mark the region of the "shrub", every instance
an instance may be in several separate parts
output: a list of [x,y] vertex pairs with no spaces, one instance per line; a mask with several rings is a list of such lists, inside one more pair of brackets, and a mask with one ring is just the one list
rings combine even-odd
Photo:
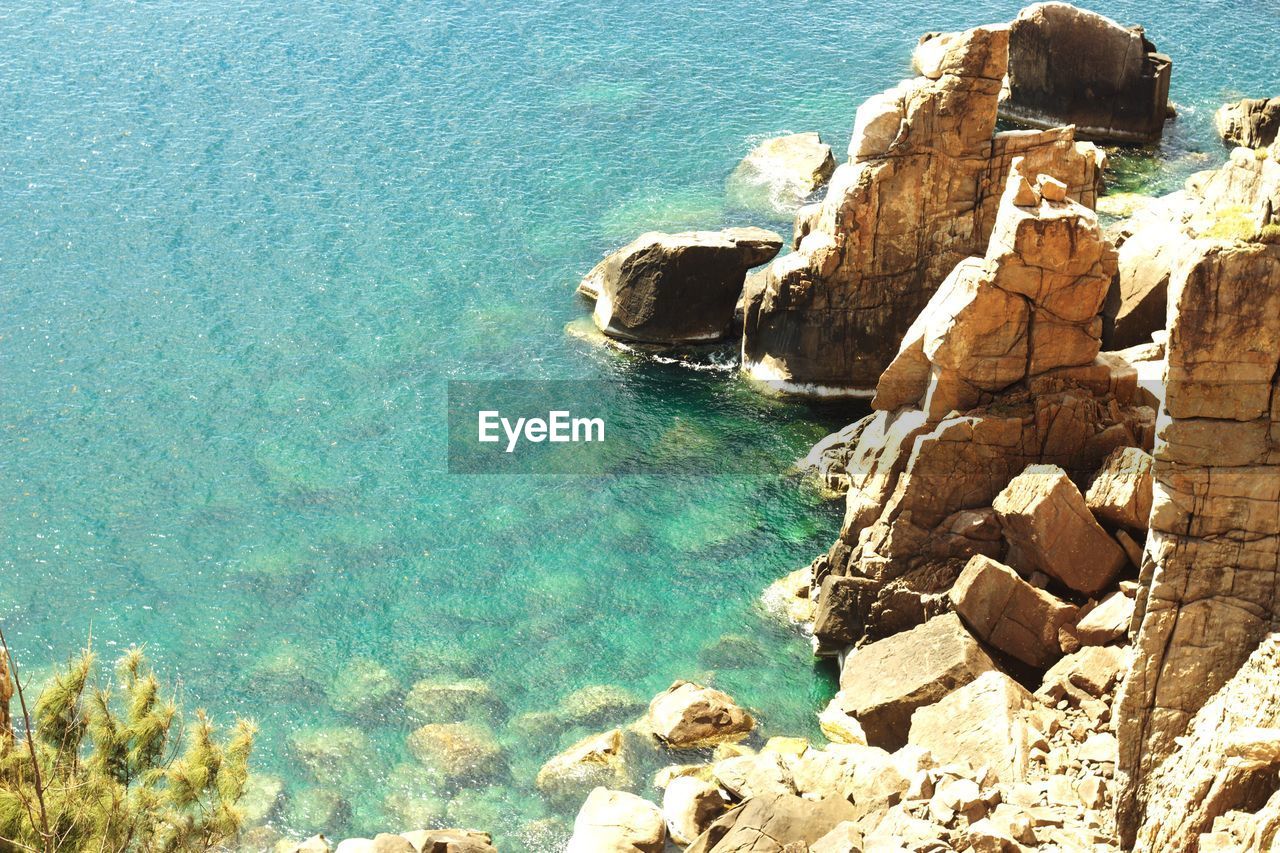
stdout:
[[[15,668],[11,681],[8,664],[12,659],[0,632],[0,849],[52,851],[204,851],[234,837],[242,822],[235,805],[244,791],[255,728],[251,722],[238,720],[229,738],[220,743],[209,717],[199,709],[184,733],[180,709],[171,695],[164,694],[141,649],[133,649],[118,662],[113,677],[101,684],[93,652],[86,650],[50,679],[32,706]],[[10,724],[9,709],[16,686],[21,730]]]

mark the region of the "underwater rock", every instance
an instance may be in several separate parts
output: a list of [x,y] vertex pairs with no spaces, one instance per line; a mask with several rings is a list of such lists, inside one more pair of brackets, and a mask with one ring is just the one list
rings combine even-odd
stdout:
[[1221,106],[1214,114],[1215,125],[1220,136],[1227,143],[1248,148],[1259,148],[1271,145],[1275,141],[1280,130],[1280,97],[1258,99],[1248,98]]
[[556,802],[577,801],[596,787],[626,788],[632,783],[623,734],[619,728],[604,733],[589,736],[548,760],[537,774],[535,785],[543,795]]
[[698,651],[698,660],[702,665],[715,669],[741,669],[756,666],[765,661],[767,654],[764,648],[758,641],[744,635],[726,634]]
[[251,773],[247,781],[242,795],[236,805],[241,814],[245,827],[253,827],[264,823],[274,816],[284,800],[285,783],[283,779],[277,776],[267,774]]
[[355,717],[368,718],[381,716],[393,709],[400,687],[394,676],[384,667],[375,661],[368,659],[355,659],[346,663],[335,677],[328,689],[329,705],[340,713]]
[[405,698],[404,705],[409,716],[416,721],[430,723],[449,723],[475,719],[488,720],[505,713],[505,705],[489,684],[481,679],[470,679],[454,680],[446,678],[426,678],[415,683]]
[[1074,124],[1081,137],[1115,142],[1148,143],[1159,140],[1168,114],[1168,94],[1173,61],[1157,52],[1140,27],[1127,28],[1099,14],[1060,2],[1045,2],[1024,8],[1009,27],[1008,95],[1000,104],[1000,117],[1039,127]]
[[579,293],[595,296],[594,322],[607,335],[627,341],[660,344],[687,344],[720,340],[727,335],[747,271],[775,257],[784,242],[778,234],[757,228],[732,228],[717,232],[703,231],[668,234],[650,232],[611,254],[590,271],[579,287]]
[[643,700],[620,686],[608,684],[594,684],[575,690],[563,699],[560,706],[564,718],[574,725],[590,727],[610,723],[616,723],[641,713],[646,706]]
[[417,759],[447,783],[476,782],[506,776],[507,764],[503,750],[487,726],[477,723],[429,723],[413,731],[408,738],[409,750]]
[[791,211],[828,181],[836,166],[831,147],[821,141],[818,133],[808,132],[769,138],[759,143],[740,163],[728,180],[729,197],[746,207],[760,207],[758,199],[764,201],[768,208],[782,212]]
[[573,835],[564,853],[660,853],[664,848],[666,829],[661,813],[656,805],[633,794],[599,787],[594,789],[583,804],[575,820]]
[[321,786],[304,788],[291,794],[284,813],[286,825],[297,827],[321,828],[325,831],[336,834],[346,827],[352,815],[351,806],[337,789]]
[[680,680],[651,700],[646,724],[650,731],[669,747],[686,748],[711,745],[724,741],[742,740],[755,726],[755,720],[725,693],[692,682]]
[[299,761],[317,781],[337,785],[343,783],[359,773],[369,756],[370,744],[367,736],[360,729],[349,726],[339,726],[299,731],[289,735],[289,745]]

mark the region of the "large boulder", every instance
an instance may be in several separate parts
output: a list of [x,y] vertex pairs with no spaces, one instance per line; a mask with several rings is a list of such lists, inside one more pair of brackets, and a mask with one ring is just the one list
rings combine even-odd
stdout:
[[[1120,745],[1118,815],[1123,841],[1131,844],[1160,785],[1152,776],[1173,750],[1198,708],[1227,683],[1280,619],[1280,461],[1274,449],[1280,415],[1274,403],[1280,393],[1280,246],[1251,243],[1196,242],[1171,283],[1165,424],[1154,452],[1154,496],[1150,533],[1135,613],[1134,672],[1123,682],[1117,715]],[[1251,172],[1254,167],[1232,166],[1232,172]]]
[[1118,448],[1107,457],[1085,496],[1086,503],[1097,519],[1109,525],[1145,535],[1152,504],[1152,456],[1139,447]]
[[496,853],[496,849],[493,845],[491,836],[486,832],[461,829],[437,829],[433,830],[415,830],[401,834],[409,842],[417,853]]
[[970,559],[950,593],[950,598],[959,616],[974,634],[988,644],[1029,665],[1042,669],[1050,666],[1061,657],[1059,632],[1076,620],[1077,608],[1026,582],[1007,566],[981,555]]
[[597,299],[593,316],[598,327],[612,338],[658,344],[696,343],[720,340],[728,332],[747,271],[774,258],[783,244],[781,236],[759,228],[733,228],[720,231],[702,231],[673,234],[650,232],[609,255],[588,273],[578,290]]
[[660,853],[664,848],[666,833],[662,815],[657,806],[633,794],[599,787],[593,790],[583,804],[574,822],[573,834],[564,853]]
[[727,804],[716,784],[694,777],[674,778],[667,787],[663,795],[662,811],[671,839],[677,844],[688,845],[727,809]]
[[1146,38],[1141,27],[1125,27],[1101,15],[1061,2],[1037,3],[1022,10],[1010,27],[1008,73],[1009,95],[1000,105],[1001,116],[1038,127],[1073,124],[1083,137],[1110,141],[1148,143],[1160,139],[1168,110],[1168,96],[1172,62]]
[[1024,573],[1041,571],[1070,589],[1088,595],[1094,595],[1108,587],[1128,563],[1126,552],[1095,520],[1078,489],[1062,469],[1054,465],[1032,465],[1011,481],[993,503],[1010,546],[1009,563]]
[[505,711],[504,704],[488,683],[480,679],[454,679],[434,677],[420,680],[413,685],[404,701],[405,708],[411,718],[420,723],[447,723],[468,720],[487,720]]
[[1280,130],[1280,97],[1259,99],[1247,98],[1236,102],[1225,104],[1217,110],[1214,117],[1217,130],[1222,139],[1229,144],[1255,149],[1271,145],[1275,141]]
[[1118,591],[1109,595],[1083,617],[1075,626],[1074,635],[1082,645],[1105,645],[1125,636],[1130,627],[1135,607],[1134,597]]
[[1020,731],[1020,713],[1034,706],[1033,697],[1026,689],[1002,673],[991,670],[932,705],[921,707],[912,715],[909,743],[927,749],[938,764],[958,763],[976,770],[985,766],[996,780],[1007,783],[1021,781],[1027,776],[1028,746]]
[[651,700],[646,723],[654,735],[669,746],[677,748],[689,748],[743,739],[754,728],[755,720],[725,693],[692,682],[680,680]]
[[859,815],[853,805],[843,798],[828,798],[816,802],[785,793],[767,797],[754,797],[719,818],[687,848],[686,853],[786,853],[793,850],[804,850],[842,822],[855,819]]
[[543,765],[536,776],[536,786],[541,793],[556,802],[576,801],[596,787],[625,788],[631,780],[626,758],[625,743],[621,730],[614,729],[604,733],[588,736],[552,758]]
[[869,644],[851,652],[845,660],[841,671],[840,690],[833,702],[841,711],[856,718],[863,728],[868,744],[893,750],[906,743],[912,715],[917,708],[936,702],[950,692],[996,667],[991,659],[953,613],[934,618],[915,628]]
[[1012,160],[1023,156],[1035,173],[1050,172],[1068,184],[1068,194],[1091,208],[1095,201],[1104,155],[1091,145],[1076,142],[1069,127],[1040,132],[994,133],[997,103],[1008,52],[1008,27],[992,25],[941,37],[927,73],[871,98],[859,108],[849,149],[850,161],[837,167],[820,208],[803,208],[797,218],[798,250],[777,259],[766,269],[763,285],[744,302],[743,370],[751,377],[795,393],[848,393],[872,388],[910,324],[959,261],[986,248]]
[[821,141],[818,133],[808,132],[791,134],[765,139],[753,148],[731,175],[728,184],[731,197],[744,206],[753,207],[761,196],[773,210],[794,211],[804,199],[828,182],[836,166],[831,147]]

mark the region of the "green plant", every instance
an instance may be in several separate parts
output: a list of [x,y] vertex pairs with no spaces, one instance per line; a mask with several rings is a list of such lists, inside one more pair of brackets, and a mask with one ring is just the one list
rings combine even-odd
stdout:
[[1204,237],[1228,240],[1236,240],[1247,241],[1253,239],[1257,231],[1257,224],[1250,210],[1242,205],[1229,205],[1214,211],[1212,221],[1203,233]]
[[[226,742],[219,742],[214,727],[203,710],[197,710],[188,731],[184,732],[180,710],[172,696],[164,694],[141,649],[132,649],[117,664],[113,677],[100,684],[95,655],[88,648],[52,677],[31,707],[15,666],[2,632],[0,634],[0,850],[40,851],[106,851],[110,853],[206,850],[234,837],[242,822],[235,805],[244,792],[255,729],[250,721],[238,720]],[[23,727],[15,732],[8,709],[16,688]]]

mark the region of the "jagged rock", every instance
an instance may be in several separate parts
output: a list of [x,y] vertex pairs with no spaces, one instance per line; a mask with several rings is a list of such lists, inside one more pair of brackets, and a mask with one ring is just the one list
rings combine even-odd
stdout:
[[492,838],[488,833],[473,830],[455,829],[437,829],[435,830],[419,830],[403,833],[402,836],[409,841],[417,853],[498,853],[492,843]]
[[1168,94],[1172,62],[1146,39],[1140,27],[1126,28],[1101,15],[1062,2],[1037,3],[1022,10],[1009,29],[1008,96],[1000,105],[1001,116],[1036,126],[1075,125],[1083,136],[1111,141],[1147,143],[1160,139],[1168,109]]
[[917,708],[933,703],[985,672],[995,669],[995,665],[953,613],[936,617],[913,629],[864,646],[849,654],[842,668],[839,694],[831,701],[840,711],[856,718],[864,729],[869,744],[893,750],[906,743],[912,714]]
[[986,766],[997,781],[1010,782],[1024,779],[1027,772],[1027,748],[1019,742],[1019,712],[1033,706],[1032,695],[1003,673],[993,671],[982,674],[975,680],[944,697],[935,704],[919,708],[912,716],[909,743],[927,749],[935,761],[943,764],[960,763],[975,769]]
[[447,783],[473,782],[503,776],[507,771],[506,759],[502,749],[487,726],[476,723],[439,723],[424,725],[412,732],[408,739],[409,750],[418,760]]
[[848,820],[837,825],[808,848],[810,853],[864,853],[863,836],[856,823]]
[[1128,561],[1124,550],[1097,523],[1076,486],[1062,469],[1054,465],[1033,465],[1013,479],[993,502],[1010,546],[1008,562],[1026,574],[1040,570],[1072,590],[1091,595],[1097,594],[1111,584]]
[[691,777],[681,777],[673,780],[666,788],[663,799],[662,811],[671,840],[682,846],[689,844],[726,810],[727,805],[717,786],[711,782]]
[[1118,270],[1114,298],[1117,302],[1109,342],[1112,347],[1125,348],[1147,343],[1155,331],[1165,329],[1168,285],[1173,268],[1182,257],[1193,234],[1188,221],[1194,202],[1186,193],[1175,193],[1157,200],[1136,214],[1125,226],[1128,232],[1118,246]]
[[413,720],[424,723],[449,723],[470,720],[486,720],[505,711],[504,704],[488,683],[476,678],[457,680],[435,677],[420,680],[413,685],[404,701],[405,709]]
[[939,420],[952,411],[964,412],[1013,384],[1056,369],[1091,364],[1101,349],[1101,310],[1116,270],[1116,254],[1104,237],[1092,210],[1073,202],[1054,201],[1043,193],[1062,183],[1029,173],[1024,159],[1014,160],[985,257],[962,260],[945,280],[903,338],[897,355],[880,377],[873,406],[889,411],[908,405],[923,409],[931,422]]
[[772,259],[782,247],[782,237],[759,228],[732,228],[717,232],[702,231],[674,234],[648,233],[609,255],[594,268],[579,286],[579,291],[597,299],[593,316],[598,327],[607,335],[624,340],[662,344],[693,343],[718,340],[726,335],[748,270]]
[[1115,450],[1107,457],[1086,495],[1086,503],[1095,516],[1104,523],[1142,533],[1146,533],[1152,501],[1152,456],[1140,448],[1128,447]]
[[782,617],[793,623],[806,623],[814,620],[815,602],[810,595],[813,575],[812,567],[806,567],[790,573],[767,587],[761,597],[761,603],[768,612]]
[[1075,627],[1075,635],[1082,645],[1091,646],[1105,645],[1124,636],[1127,632],[1131,623],[1135,605],[1134,600],[1121,592],[1115,592],[1103,599],[1101,603],[1082,618]]
[[1101,697],[1112,689],[1129,665],[1126,649],[1110,646],[1088,646],[1065,657],[1046,672],[1037,694],[1055,702],[1074,692],[1081,692],[1094,698]]
[[1034,667],[1047,668],[1060,658],[1059,631],[1076,620],[1077,608],[1058,599],[1050,593],[1031,586],[1007,566],[983,556],[971,558],[949,594],[958,615],[978,638],[1017,659]]
[[780,794],[768,797],[754,797],[719,818],[686,849],[686,853],[786,853],[796,849],[804,850],[841,822],[856,819],[856,810],[846,799],[830,798],[815,802],[792,795]]
[[660,853],[664,848],[666,830],[662,815],[657,806],[633,794],[599,787],[594,789],[583,804],[575,820],[573,834],[564,853]]
[[1218,133],[1227,143],[1248,148],[1259,148],[1271,145],[1275,141],[1280,130],[1280,98],[1265,98],[1259,99],[1247,98],[1236,102],[1225,104],[1216,111],[1214,118]]
[[856,718],[842,710],[837,703],[830,703],[818,716],[819,726],[824,736],[833,743],[842,744],[867,745],[866,733]]
[[1021,155],[1034,172],[1048,171],[1068,184],[1073,196],[1089,207],[1095,202],[1103,154],[1091,145],[1075,143],[1071,129],[993,134],[1001,81],[1007,64],[1008,28],[994,25],[940,37],[927,76],[915,78],[868,100],[858,110],[849,150],[851,162],[837,167],[820,210],[804,210],[795,230],[803,236],[795,252],[775,260],[767,269],[763,288],[744,304],[743,369],[752,377],[798,393],[860,390],[873,386],[908,327],[956,263],[986,247],[1010,162]]
[[1273,438],[1280,417],[1274,407],[1280,355],[1280,245],[1198,243],[1171,283],[1167,386],[1164,404],[1168,420],[1155,451],[1155,495],[1142,584],[1136,606],[1135,669],[1120,691],[1118,717],[1120,741],[1118,822],[1124,842],[1132,842],[1152,792],[1151,779],[1198,708],[1227,682],[1276,623],[1280,608],[1276,593],[1280,564],[1280,476]]
[[755,721],[725,693],[689,681],[678,681],[654,698],[649,705],[648,726],[655,735],[670,747],[685,748],[743,739],[754,727]]
[[768,207],[783,211],[795,210],[796,206],[828,181],[836,166],[831,147],[821,141],[818,133],[808,132],[769,138],[759,143],[741,162],[730,177],[728,183],[730,197],[745,206],[754,207],[759,196],[767,196]]
[[536,778],[536,786],[541,793],[556,802],[576,801],[596,787],[622,788],[629,785],[631,778],[626,758],[625,742],[620,729],[614,729],[604,733],[588,736],[550,759],[540,769]]
[[967,559],[980,555],[994,559],[1000,556],[1004,550],[1005,544],[997,516],[991,507],[960,510],[945,518],[932,532],[926,547],[928,554],[941,558]]
[[808,799],[842,798],[854,804],[860,816],[889,807],[900,800],[909,787],[910,781],[905,771],[911,769],[898,756],[876,747],[834,744],[820,750],[811,750],[789,764],[794,791]]
[[789,764],[777,753],[752,753],[725,758],[716,762],[711,769],[715,781],[735,799],[742,800],[754,797],[784,793],[789,794],[795,792],[794,778]]

